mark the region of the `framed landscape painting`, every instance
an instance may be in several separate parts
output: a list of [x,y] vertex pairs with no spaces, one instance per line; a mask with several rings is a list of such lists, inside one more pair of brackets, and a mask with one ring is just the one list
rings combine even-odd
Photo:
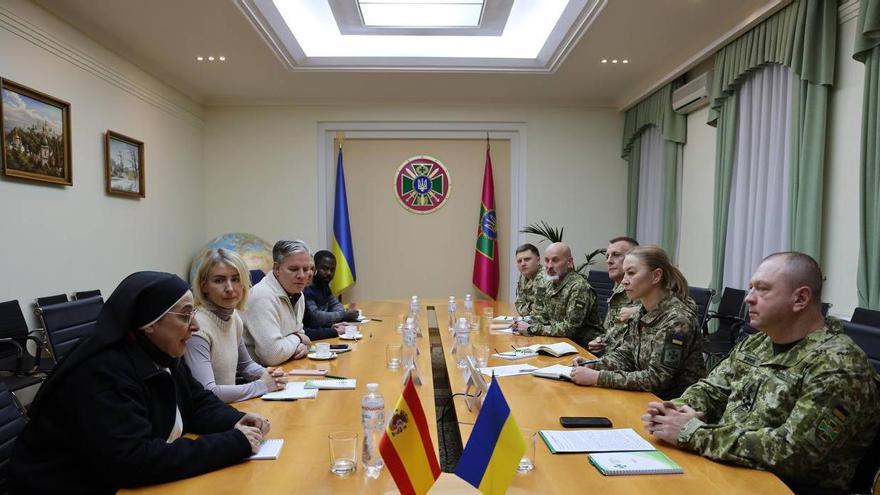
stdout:
[[0,141],[2,148],[2,165],[5,176],[41,182],[65,185],[72,185],[71,147],[70,128],[70,104],[53,97],[5,79],[0,79],[0,121],[2,121],[2,135]]
[[144,165],[144,143],[140,141],[109,130],[105,134],[106,189],[108,194],[144,198],[145,194]]

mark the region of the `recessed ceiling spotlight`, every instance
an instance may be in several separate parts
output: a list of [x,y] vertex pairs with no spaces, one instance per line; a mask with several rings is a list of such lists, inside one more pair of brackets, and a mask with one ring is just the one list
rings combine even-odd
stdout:
[[[220,56],[219,59],[219,61],[226,61],[226,57],[224,56]],[[625,61],[624,63],[626,63]]]
[[612,59],[612,63],[614,64],[618,63],[618,60],[616,59]]
[[204,57],[200,55],[199,56],[195,58],[200,62],[206,59],[204,58],[206,57]]
[[608,62],[608,60],[606,59],[602,59],[601,62],[602,63],[604,64]]
[[626,59],[622,60],[623,65],[624,64],[628,64],[629,63],[628,59]]
[[211,56],[209,56],[208,59],[210,61],[214,61],[215,59],[215,57]]

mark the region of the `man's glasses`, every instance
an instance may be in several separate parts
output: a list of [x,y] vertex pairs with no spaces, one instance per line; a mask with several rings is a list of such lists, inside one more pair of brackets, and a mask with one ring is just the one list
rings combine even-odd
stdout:
[[196,312],[196,308],[191,311],[186,313],[169,311],[165,314],[170,314],[179,316],[181,321],[184,322],[188,327],[191,322]]

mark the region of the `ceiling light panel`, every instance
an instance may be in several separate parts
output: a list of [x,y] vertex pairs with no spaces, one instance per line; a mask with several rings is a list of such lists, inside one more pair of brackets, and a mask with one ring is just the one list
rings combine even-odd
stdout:
[[360,2],[360,9],[364,24],[368,27],[415,27],[419,28],[434,27],[479,27],[483,6],[480,0],[473,0],[469,2],[381,2],[364,0]]

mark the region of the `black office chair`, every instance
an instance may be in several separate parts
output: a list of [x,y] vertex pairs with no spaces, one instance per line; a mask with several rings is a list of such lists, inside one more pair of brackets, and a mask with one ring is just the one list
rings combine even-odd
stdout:
[[867,356],[869,361],[879,373],[880,371],[880,328],[843,321],[844,333],[848,336],[864,351]]
[[24,429],[26,422],[20,405],[14,395],[5,387],[0,384],[0,493],[8,493],[8,478],[9,462],[12,455],[15,442],[18,436]]
[[874,489],[880,482],[880,432],[878,432],[872,443],[868,448],[857,468],[850,485],[849,493],[856,495],[872,495],[877,493]]
[[587,277],[588,282],[595,292],[597,296],[597,311],[600,322],[604,320],[608,310],[608,301],[613,292],[614,282],[608,275],[607,271],[590,270]]
[[[729,287],[724,287],[717,309],[709,312],[707,322],[703,327],[704,337],[703,350],[707,366],[711,369],[727,356],[737,342],[745,322],[746,306],[744,302],[746,291]],[[710,321],[717,321],[716,331],[709,333]]]
[[[52,369],[54,362],[50,357],[42,355],[46,340],[33,332],[29,332],[22,310],[17,299],[0,303],[0,371],[12,372],[13,376],[22,376],[37,373],[46,373]],[[14,390],[40,382],[42,378],[37,378],[35,383],[33,379],[19,380],[12,380],[17,383],[6,383],[9,390]],[[27,349],[27,341],[33,341],[36,346],[36,353],[32,356]]]
[[100,296],[87,299],[77,300],[53,305],[38,309],[37,313],[43,324],[56,362],[61,363],[66,355],[71,351],[80,340],[91,336],[94,331],[97,318],[103,306],[103,300]]
[[102,296],[101,291],[99,290],[89,290],[87,291],[81,291],[75,292],[73,296],[74,300],[86,299],[93,297],[98,297]]
[[697,318],[698,328],[702,329],[705,324],[708,315],[709,305],[715,293],[715,289],[696,287],[689,287],[689,294],[691,298],[696,303],[697,309]]
[[880,328],[880,311],[860,307],[856,307],[850,321],[853,323]]
[[65,294],[57,294],[57,295],[38,297],[36,300],[36,306],[39,308],[61,303],[68,302],[68,296]]
[[258,269],[251,269],[250,272],[250,277],[252,286],[255,285],[261,280],[265,277],[265,273],[262,270]]

